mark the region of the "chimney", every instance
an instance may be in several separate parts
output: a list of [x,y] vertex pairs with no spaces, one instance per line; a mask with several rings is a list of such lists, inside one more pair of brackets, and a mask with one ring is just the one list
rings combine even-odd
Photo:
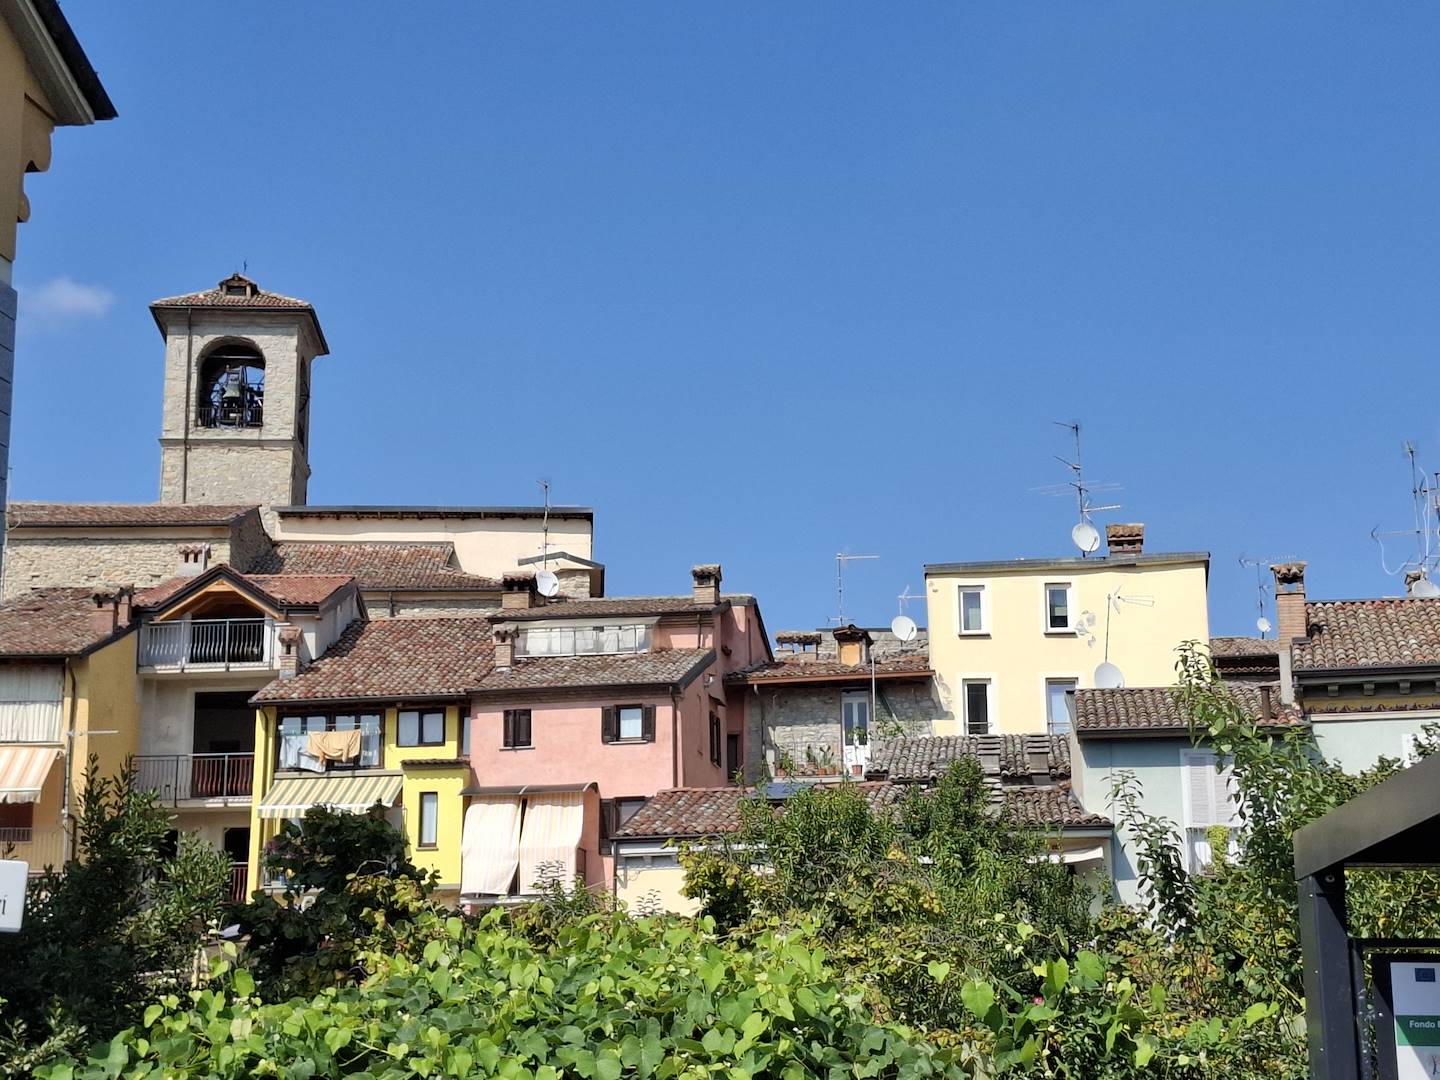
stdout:
[[1277,636],[1283,650],[1294,640],[1306,638],[1308,634],[1304,573],[1306,565],[1303,561],[1271,565],[1275,580],[1275,599],[1277,619]]
[[289,625],[280,626],[277,636],[281,646],[281,654],[279,658],[279,678],[284,679],[291,678],[299,674],[299,646],[302,636],[299,628]]
[[1145,527],[1143,523],[1115,523],[1106,525],[1107,547],[1109,556],[1126,555],[1139,555],[1143,553],[1143,546]]
[[1050,736],[1034,735],[1025,737],[1026,763],[1031,785],[1047,785],[1052,782],[1050,762]]
[[692,567],[693,591],[693,602],[698,606],[713,607],[720,602],[720,586],[722,575],[720,564],[703,564]]
[[178,569],[178,575],[184,577],[193,577],[198,576],[206,570],[211,552],[211,546],[206,543],[186,543],[178,546],[180,561]]
[[501,626],[492,628],[492,637],[494,644],[494,667],[499,670],[508,670],[514,665],[515,638],[518,632],[517,628],[513,626]]
[[535,574],[531,571],[509,571],[502,576],[503,591],[501,604],[502,610],[518,610],[527,609],[537,606],[538,594],[536,588]]
[[870,659],[870,650],[873,640],[868,631],[851,624],[837,629],[833,632],[837,647],[839,663],[849,666],[869,665]]
[[90,632],[99,637],[107,637],[130,622],[133,588],[111,586],[96,590],[91,596],[95,607],[90,613]]
[[815,631],[780,631],[775,636],[775,642],[780,647],[779,651],[782,656],[789,656],[800,662],[808,662],[818,659],[818,651],[823,635]]

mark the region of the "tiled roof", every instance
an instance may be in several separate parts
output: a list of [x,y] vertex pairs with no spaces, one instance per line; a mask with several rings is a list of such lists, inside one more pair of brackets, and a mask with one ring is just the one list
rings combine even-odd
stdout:
[[[1128,687],[1104,689],[1082,689],[1075,692],[1076,713],[1075,726],[1077,733],[1174,731],[1178,734],[1189,731],[1189,719],[1180,706],[1175,688],[1157,687]],[[1299,715],[1281,705],[1279,687],[1234,683],[1227,687],[1249,716],[1259,719],[1262,711],[1262,688],[1269,690],[1271,708],[1276,714],[1273,724],[1284,725],[1298,722]]]
[[1376,667],[1440,666],[1440,599],[1408,597],[1404,598],[1312,602],[1305,605],[1309,637],[1292,643],[1293,670],[1306,671]]
[[1280,647],[1278,640],[1238,636],[1222,636],[1209,638],[1211,657],[1217,660],[1225,658],[1263,657],[1278,657]]
[[10,528],[37,527],[153,527],[176,526],[227,526],[258,508],[253,505],[132,504],[13,502],[7,507]]
[[[755,788],[731,787],[717,788],[689,788],[662,790],[652,797],[614,832],[615,838],[656,837],[701,837],[733,832],[739,828],[741,802],[746,799],[760,798]],[[873,806],[893,804],[904,792],[899,786],[883,782],[860,782],[852,784]]]
[[[556,597],[536,607],[520,609],[509,609],[494,613],[491,617],[494,622],[525,621],[543,619],[589,618],[605,616],[640,616],[678,614],[701,614],[716,611],[714,606],[696,604],[691,595],[677,596],[599,598],[592,599]],[[752,599],[749,595],[728,594],[721,597],[721,603],[749,603]]]
[[1071,766],[1068,740],[1065,736],[1008,734],[979,736],[926,736],[877,740],[867,772],[872,775],[883,775],[894,781],[924,781],[938,779],[955,761],[977,759],[985,776],[1006,781],[1032,777],[1030,754],[1045,755],[1045,771],[1053,780],[1071,777]]
[[420,619],[390,619],[352,623],[322,657],[292,678],[275,680],[254,695],[257,702],[465,697],[491,669],[493,654],[489,621],[483,617],[433,617]]
[[65,656],[78,654],[112,635],[93,631],[90,617],[95,608],[92,588],[43,588],[24,593],[0,605],[0,656],[9,657]]
[[361,589],[369,590],[469,590],[500,591],[499,580],[469,574],[453,565],[453,547],[452,543],[326,542],[287,541],[278,543],[251,568],[255,574],[345,574],[354,576]]
[[1026,785],[1003,788],[1003,803],[1009,814],[1020,822],[1040,828],[1111,828],[1112,821],[1103,815],[1087,811],[1073,793],[1068,783],[1048,786]]
[[[313,310],[311,304],[307,301],[259,289],[252,280],[236,274],[211,289],[184,295],[157,299],[150,306],[154,308],[191,307],[246,308]],[[226,292],[223,287],[228,284],[244,285],[252,295],[233,295]]]
[[[869,677],[872,669],[870,665],[844,665],[836,660],[813,658],[806,660],[788,658],[758,663],[726,676],[726,682],[740,684],[781,680],[810,679],[821,677]],[[911,655],[875,661],[874,672],[878,676],[913,675],[918,678],[927,677],[933,674],[927,656]]]
[[510,670],[496,670],[486,676],[478,688],[480,693],[633,685],[663,685],[682,684],[715,661],[715,651],[704,649],[674,649],[661,651],[615,655],[535,658],[517,658]]
[[[248,575],[233,575],[261,592],[279,606],[307,606],[318,605],[354,580],[350,575],[310,575],[298,574],[276,575]],[[195,576],[178,576],[137,593],[134,602],[138,608],[152,609],[161,606],[186,587],[197,580]]]

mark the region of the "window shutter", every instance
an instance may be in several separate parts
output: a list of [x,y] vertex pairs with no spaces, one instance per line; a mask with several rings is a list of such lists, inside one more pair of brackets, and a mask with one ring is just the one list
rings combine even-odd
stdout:
[[614,799],[601,800],[601,821],[604,840],[613,837],[618,827],[618,806]]
[[515,712],[512,710],[505,710],[503,714],[503,746],[509,748],[515,746]]
[[618,724],[616,707],[606,706],[601,709],[602,742],[609,743],[614,741],[618,736],[617,728]]
[[1212,755],[1202,752],[1185,752],[1182,757],[1186,787],[1189,799],[1188,827],[1205,828],[1216,823],[1215,788],[1214,781],[1218,778]]
[[522,747],[528,747],[533,746],[532,729],[532,714],[530,709],[517,710],[515,727],[516,745]]
[[642,711],[642,738],[646,741],[655,742],[656,732],[656,714],[654,705],[644,705]]

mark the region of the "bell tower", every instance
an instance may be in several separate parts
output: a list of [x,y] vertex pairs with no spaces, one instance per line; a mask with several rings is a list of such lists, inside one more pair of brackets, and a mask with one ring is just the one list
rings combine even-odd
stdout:
[[210,290],[157,300],[150,307],[165,342],[164,402],[161,439],[161,502],[169,504],[252,504],[284,506],[305,504],[310,470],[308,457],[312,359],[329,351],[313,307],[305,301],[265,291],[246,277],[235,273]]

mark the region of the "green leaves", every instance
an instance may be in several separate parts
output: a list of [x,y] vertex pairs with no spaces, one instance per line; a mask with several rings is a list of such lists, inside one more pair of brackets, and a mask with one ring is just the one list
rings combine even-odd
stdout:
[[971,980],[964,985],[960,992],[962,1002],[967,1010],[979,1020],[984,1021],[995,1002],[995,993],[989,983],[977,980]]

